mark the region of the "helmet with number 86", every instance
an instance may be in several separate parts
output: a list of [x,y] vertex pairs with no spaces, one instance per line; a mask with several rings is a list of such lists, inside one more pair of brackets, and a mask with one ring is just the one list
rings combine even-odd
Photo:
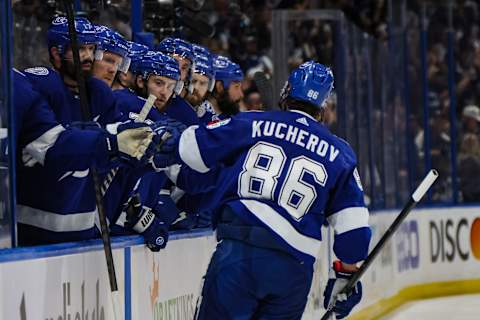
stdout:
[[318,108],[323,108],[325,100],[328,98],[333,88],[334,81],[334,77],[331,69],[319,63],[313,61],[309,61],[302,64],[291,73],[281,93],[281,100],[287,99],[287,97],[308,103]]

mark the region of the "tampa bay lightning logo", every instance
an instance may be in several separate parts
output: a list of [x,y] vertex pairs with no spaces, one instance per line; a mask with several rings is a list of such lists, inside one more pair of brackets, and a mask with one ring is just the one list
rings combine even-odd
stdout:
[[67,24],[68,22],[67,18],[62,16],[55,18],[52,22],[53,25],[60,25]]
[[34,67],[30,68],[23,70],[28,73],[40,76],[44,76],[49,74],[49,70],[47,68],[43,67]]

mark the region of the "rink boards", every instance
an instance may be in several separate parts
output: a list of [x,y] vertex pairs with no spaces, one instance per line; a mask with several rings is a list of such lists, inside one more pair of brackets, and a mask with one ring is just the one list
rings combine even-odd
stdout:
[[[364,277],[364,298],[352,319],[372,319],[411,299],[469,292],[480,292],[480,207],[457,207],[453,208],[419,209],[412,213]],[[113,319],[112,307],[109,295],[109,287],[102,246],[99,240],[80,244],[66,244],[30,249],[7,250],[0,253],[0,319],[90,320]],[[141,237],[128,237],[118,238],[113,241],[116,271],[125,319],[153,319],[157,320],[192,319],[201,284],[201,280],[215,245],[215,239],[211,231],[198,231],[188,234],[173,234],[166,249],[154,254],[144,248]],[[325,230],[325,244],[320,253],[304,319],[318,319],[323,312],[322,303],[322,293],[327,277],[327,267],[331,260],[326,249],[331,243]],[[397,212],[389,211],[377,213],[371,216],[371,223],[374,233],[374,242],[385,231]]]

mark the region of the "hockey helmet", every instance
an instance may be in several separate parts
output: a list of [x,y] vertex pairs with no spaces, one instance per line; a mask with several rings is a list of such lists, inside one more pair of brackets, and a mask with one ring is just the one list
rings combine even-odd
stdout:
[[334,77],[331,69],[319,63],[313,61],[309,61],[302,64],[291,73],[281,93],[281,101],[288,97],[301,101],[309,103],[323,109],[325,100],[328,98],[333,88],[334,82]]
[[175,93],[179,94],[183,88],[183,83],[180,79],[180,71],[178,62],[173,58],[167,55],[160,52],[154,51],[148,51],[136,64],[137,73],[141,74],[146,80],[151,75],[165,76],[166,77],[178,81],[175,89]]
[[222,56],[218,55],[213,58],[213,65],[215,73],[215,77],[216,81],[222,81],[224,88],[228,88],[232,82],[238,81],[242,81],[244,77],[244,74],[239,65],[233,62],[229,58]]
[[122,63],[119,67],[118,70],[123,72],[127,72],[131,61],[128,55],[130,46],[128,41],[121,35],[117,32],[105,26],[96,25],[95,29],[98,41],[97,49],[95,55],[96,60],[103,60],[103,52],[108,51],[116,54],[122,57]]
[[[70,38],[68,26],[68,19],[64,16],[59,16],[54,19],[51,24],[48,30],[47,35],[47,44],[49,49],[53,47],[57,48],[60,54],[64,54],[65,50],[70,44]],[[97,40],[95,28],[91,22],[85,18],[81,17],[75,17],[75,27],[77,34],[78,45],[87,44],[97,44]]]

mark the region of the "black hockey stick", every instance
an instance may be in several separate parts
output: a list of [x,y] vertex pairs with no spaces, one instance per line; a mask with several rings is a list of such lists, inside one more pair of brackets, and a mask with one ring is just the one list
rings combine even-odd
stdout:
[[261,97],[264,107],[265,110],[271,110],[275,109],[274,104],[273,90],[273,86],[271,80],[267,78],[266,74],[262,71],[258,71],[254,73],[253,79],[257,87]]
[[341,294],[347,294],[352,290],[356,283],[363,275],[383,248],[388,240],[391,238],[403,221],[410,212],[422,198],[438,177],[438,172],[432,168],[423,180],[413,193],[411,197],[400,213],[373,249],[367,257],[356,273],[354,273],[352,277],[345,286],[335,297],[332,297],[332,300],[329,305],[326,312],[320,320],[327,320],[333,315],[336,299],[336,297]]
[[[114,315],[114,319],[118,320],[123,318],[122,316],[117,282],[115,268],[111,246],[109,231],[107,223],[105,211],[103,205],[98,175],[95,168],[93,166],[91,169],[95,192],[96,205],[98,212],[102,238],[108,271]],[[64,5],[68,21],[68,25],[70,38],[76,75],[79,91],[80,102],[82,117],[84,121],[91,121],[92,118],[91,111],[88,104],[85,80],[81,69],[79,51],[77,38],[72,0],[63,0]]]

